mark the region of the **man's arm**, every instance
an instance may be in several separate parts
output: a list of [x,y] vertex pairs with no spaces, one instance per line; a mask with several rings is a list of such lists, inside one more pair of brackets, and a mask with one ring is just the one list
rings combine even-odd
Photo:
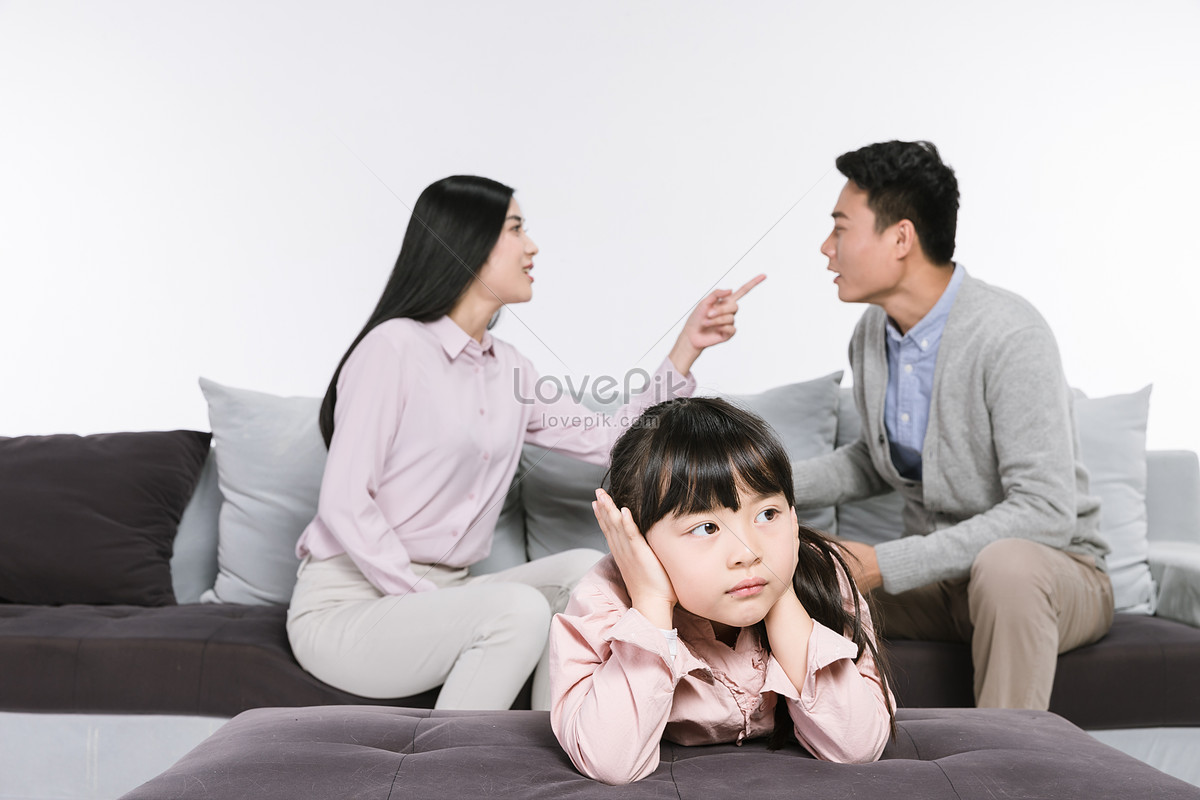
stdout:
[[793,464],[793,478],[797,510],[822,507],[844,503],[883,493],[891,489],[874,468],[866,441],[860,438],[854,442],[827,454]]
[[[1056,343],[1045,323],[1005,333],[984,372],[984,395],[1003,498],[999,503],[954,525],[924,536],[912,536],[878,545],[874,551],[885,590],[894,594],[936,581],[966,576],[977,554],[989,543],[1003,538],[1022,537],[1061,549],[1070,543],[1077,526],[1077,500],[1074,441],[1069,397]],[[925,464],[926,501],[940,496],[935,485],[944,486],[946,476],[935,474],[953,465],[939,465],[933,473]],[[944,409],[938,414],[955,413]]]

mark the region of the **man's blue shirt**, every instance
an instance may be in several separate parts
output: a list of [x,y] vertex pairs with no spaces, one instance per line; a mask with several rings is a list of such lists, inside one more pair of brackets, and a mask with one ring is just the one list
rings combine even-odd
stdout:
[[902,477],[914,480],[922,480],[922,453],[928,420],[937,356],[944,328],[965,272],[964,268],[956,263],[950,282],[933,308],[905,334],[901,335],[890,319],[887,326],[888,377],[885,406],[885,421],[893,463]]

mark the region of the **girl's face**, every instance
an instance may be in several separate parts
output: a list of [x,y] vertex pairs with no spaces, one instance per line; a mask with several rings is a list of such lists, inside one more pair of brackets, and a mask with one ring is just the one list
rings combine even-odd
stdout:
[[665,569],[681,606],[687,611],[721,625],[742,628],[758,623],[790,587],[798,556],[798,521],[794,508],[789,507],[783,493],[756,497],[739,489],[739,511],[723,508],[701,513],[666,517],[651,526],[644,536]]
[[526,232],[520,207],[515,198],[510,200],[508,211],[501,234],[486,261],[480,268],[472,289],[493,302],[498,299],[503,304],[527,302],[532,298],[532,277],[529,273],[533,265],[533,256],[538,253],[538,248]]

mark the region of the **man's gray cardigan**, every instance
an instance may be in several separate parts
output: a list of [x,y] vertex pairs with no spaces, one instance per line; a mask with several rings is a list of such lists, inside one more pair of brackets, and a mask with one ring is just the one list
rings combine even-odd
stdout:
[[849,343],[856,405],[862,420],[862,438],[829,454],[794,465],[797,507],[814,508],[850,501],[896,489],[905,497],[903,538],[877,545],[876,552],[886,592],[897,593],[942,580],[967,576],[976,555],[991,541],[1018,536],[1067,551],[1094,556],[1101,567],[1108,547],[1098,533],[1099,500],[1088,494],[1088,476],[1080,461],[1071,400],[1055,339],[1043,317],[1023,298],[965,275],[946,324],[938,353],[923,453],[923,482],[903,479],[892,464],[884,420],[888,365],[886,351],[886,315],[881,307],[871,306],[861,318]]

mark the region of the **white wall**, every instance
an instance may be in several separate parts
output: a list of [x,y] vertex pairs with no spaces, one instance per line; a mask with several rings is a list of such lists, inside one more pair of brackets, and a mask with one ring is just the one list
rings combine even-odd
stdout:
[[[1199,384],[1193,357],[1200,279],[1196,240],[1200,225],[1200,3],[1008,3],[968,9],[959,3],[728,3],[449,3],[133,2],[0,2],[0,435],[208,426],[197,376],[280,394],[318,394],[384,285],[418,191],[448,173],[480,173],[515,185],[542,252],[536,262],[536,301],[508,312],[498,329],[547,372],[594,375],[656,364],[674,337],[673,325],[712,283],[734,286],[763,270],[770,280],[746,299],[736,340],[705,355],[697,370],[706,386],[744,392],[843,368],[847,338],[861,308],[840,305],[818,250],[841,179],[831,165],[839,153],[882,138],[930,138],[958,172],[963,196],[957,256],[976,275],[1029,297],[1057,331],[1069,380],[1094,395],[1133,390],[1153,381],[1150,446],[1200,449]],[[737,261],[795,203],[795,207],[743,260]]]

